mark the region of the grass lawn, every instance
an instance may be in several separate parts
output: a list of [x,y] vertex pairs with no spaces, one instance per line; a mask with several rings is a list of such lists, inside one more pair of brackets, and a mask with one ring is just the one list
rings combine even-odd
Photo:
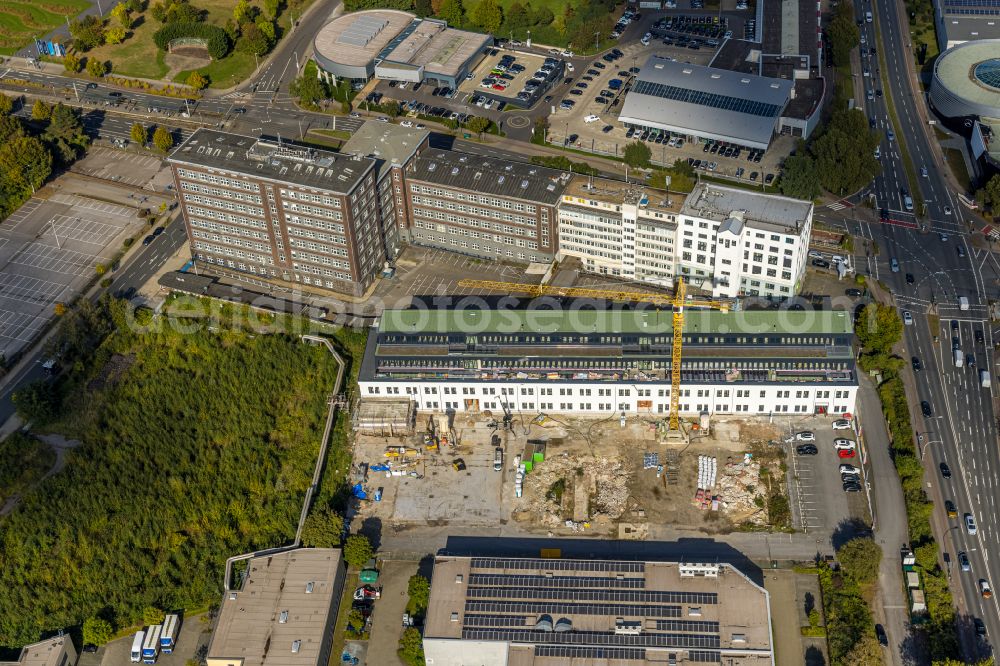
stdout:
[[960,150],[952,148],[943,148],[949,167],[963,189],[965,194],[971,193],[972,189],[971,182],[963,155]]
[[132,35],[119,45],[105,45],[85,53],[87,58],[95,58],[111,62],[114,75],[130,76],[151,79],[160,79],[167,73],[168,69],[164,61],[164,52],[157,49],[153,41],[153,34],[160,26],[154,21],[146,20],[132,31]]
[[11,55],[35,38],[39,38],[65,22],[67,17],[73,18],[90,4],[86,0],[1,0],[0,5],[0,54]]
[[[254,56],[243,53],[233,52],[222,60],[213,61],[207,66],[196,70],[210,78],[210,88],[228,88],[250,76],[256,67]],[[192,70],[181,72],[174,77],[173,81],[184,83]]]

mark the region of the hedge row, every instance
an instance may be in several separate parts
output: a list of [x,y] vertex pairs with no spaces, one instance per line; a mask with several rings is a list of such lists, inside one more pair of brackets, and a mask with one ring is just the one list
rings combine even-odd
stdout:
[[946,574],[938,564],[938,548],[932,533],[930,522],[933,505],[926,496],[923,485],[924,470],[916,448],[904,385],[899,376],[891,376],[879,386],[878,390],[886,422],[891,435],[893,460],[900,479],[907,512],[909,539],[914,550],[927,604],[929,620],[925,625],[934,661],[958,657],[959,650],[956,633],[954,605]]
[[230,48],[229,38],[225,30],[217,26],[203,23],[170,23],[165,25],[154,34],[154,41],[159,49],[166,50],[172,40],[182,38],[197,38],[206,40],[208,53],[212,58],[217,60],[226,56]]

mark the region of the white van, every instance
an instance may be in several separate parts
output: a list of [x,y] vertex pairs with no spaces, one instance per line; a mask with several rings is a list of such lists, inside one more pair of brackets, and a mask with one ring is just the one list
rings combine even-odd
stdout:
[[980,384],[982,388],[990,388],[991,384],[991,379],[989,371],[980,368],[979,373]]
[[961,311],[967,311],[970,309],[970,305],[968,297],[964,296],[958,296],[958,300]]
[[142,660],[142,650],[145,637],[145,632],[141,630],[135,633],[130,653],[130,661],[133,663],[140,663]]

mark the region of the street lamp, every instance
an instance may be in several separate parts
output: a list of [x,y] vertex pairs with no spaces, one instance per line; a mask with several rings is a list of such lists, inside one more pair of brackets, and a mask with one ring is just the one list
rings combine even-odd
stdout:
[[599,50],[599,38],[600,32],[598,31],[599,32],[595,32],[595,48],[598,52]]

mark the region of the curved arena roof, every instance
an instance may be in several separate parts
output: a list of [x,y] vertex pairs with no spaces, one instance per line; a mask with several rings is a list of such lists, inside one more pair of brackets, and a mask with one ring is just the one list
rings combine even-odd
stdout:
[[941,54],[935,62],[930,96],[935,109],[944,116],[951,118],[970,116],[1000,117],[1000,39],[967,42],[954,47]]
[[381,9],[355,12],[342,15],[330,21],[321,28],[314,39],[314,56],[324,70],[336,75],[351,78],[367,78],[373,75],[375,58],[409,26],[415,17],[408,12]]

